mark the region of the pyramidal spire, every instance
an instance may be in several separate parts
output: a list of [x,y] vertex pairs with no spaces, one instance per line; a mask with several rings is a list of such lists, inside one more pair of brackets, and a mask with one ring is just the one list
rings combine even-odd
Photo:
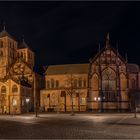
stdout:
[[106,42],[105,46],[107,49],[110,45],[110,42],[109,31],[106,36]]
[[98,51],[100,54],[100,48],[101,50],[100,46],[100,42],[98,45]]
[[26,42],[24,40],[24,35],[22,35],[22,43]]
[[116,44],[116,50],[118,54],[118,41]]
[[3,22],[3,29],[5,32],[5,22]]
[[125,52],[125,56],[126,64],[128,61],[127,52],[126,54]]
[[108,41],[109,39],[109,33],[108,31],[106,38]]

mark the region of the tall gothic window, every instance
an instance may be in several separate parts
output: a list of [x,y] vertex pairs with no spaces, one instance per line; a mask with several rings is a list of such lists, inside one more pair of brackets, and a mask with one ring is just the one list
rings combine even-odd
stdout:
[[108,100],[115,100],[116,98],[116,75],[114,71],[110,68],[105,69],[102,73],[102,88],[104,96],[105,99]]
[[135,89],[136,87],[136,80],[134,79],[132,79],[132,88]]
[[116,82],[115,78],[116,80],[116,75],[114,71],[113,70],[109,68],[110,69],[105,69],[102,74],[102,90],[115,90],[116,88]]

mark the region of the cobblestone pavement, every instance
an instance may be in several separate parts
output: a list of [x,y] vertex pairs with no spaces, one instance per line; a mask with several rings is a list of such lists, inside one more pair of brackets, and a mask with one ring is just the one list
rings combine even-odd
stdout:
[[72,116],[69,114],[63,114],[59,113],[61,114],[40,114],[37,118],[33,115],[32,114],[28,115],[16,115],[12,116],[4,115],[0,115],[0,138],[3,139],[10,139],[8,138],[17,139],[111,139],[140,139],[140,114],[137,115],[137,118],[134,118],[134,114],[115,114],[111,113],[95,114],[74,114],[76,115]]

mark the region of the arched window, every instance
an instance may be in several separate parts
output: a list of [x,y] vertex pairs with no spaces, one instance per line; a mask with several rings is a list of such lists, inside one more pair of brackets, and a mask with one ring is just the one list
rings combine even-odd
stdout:
[[23,52],[21,52],[20,56],[23,58]]
[[135,89],[136,87],[136,80],[134,79],[132,79],[132,88]]
[[0,48],[3,48],[3,41],[1,41],[0,44]]
[[18,57],[20,57],[19,51],[17,54]]
[[116,100],[117,93],[116,92],[116,75],[115,71],[114,71],[110,68],[105,69],[102,73],[102,89],[104,98],[109,101],[113,101]]
[[51,88],[54,88],[54,79],[51,79]]
[[59,86],[59,82],[60,81],[56,80],[56,85],[57,89]]
[[3,51],[0,51],[0,55],[2,58],[3,54]]
[[84,78],[83,83],[83,87],[86,87],[86,80]]
[[50,88],[50,81],[47,81],[47,88]]
[[98,79],[98,75],[96,74],[95,73],[92,77],[92,82],[91,83],[93,90],[99,90],[99,84],[98,81],[99,83]]
[[3,86],[1,88],[1,93],[4,94],[6,93],[6,88],[7,87]]
[[74,87],[77,87],[77,79],[74,79]]
[[126,90],[127,86],[127,81],[126,77],[123,73],[121,74],[120,75],[120,84],[121,90]]
[[80,78],[78,82],[79,83],[79,87],[82,87],[82,79]]
[[109,90],[107,91],[111,90],[115,90],[116,88],[116,74],[115,73],[112,69],[108,68],[110,69],[105,69],[102,73],[102,90]]
[[12,93],[17,93],[18,91],[18,89],[16,85],[13,85],[12,88]]

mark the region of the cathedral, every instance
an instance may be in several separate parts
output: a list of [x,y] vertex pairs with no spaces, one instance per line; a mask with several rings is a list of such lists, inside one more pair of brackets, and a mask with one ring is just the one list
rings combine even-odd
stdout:
[[139,66],[136,64],[129,64],[127,60],[127,56],[124,57],[119,54],[118,49],[113,48],[110,42],[109,33],[106,37],[104,45],[102,48],[99,45],[99,49],[96,55],[92,58],[91,58],[89,63],[83,64],[75,64],[57,65],[53,65],[47,66],[45,74],[45,84],[46,82],[45,88],[40,91],[40,107],[42,111],[54,111],[58,112],[63,111],[61,112],[72,111],[96,111],[100,112],[113,111],[121,112],[122,111],[132,111],[134,106],[134,101],[132,101],[132,98],[135,93],[139,93],[140,85],[140,77]]
[[89,60],[89,63],[79,64],[51,65],[47,66],[45,71],[45,75],[44,77],[35,72],[34,73],[35,59],[34,60],[35,55],[31,48],[29,47],[23,39],[21,43],[18,43],[15,38],[8,33],[4,28],[0,33],[0,114],[18,114],[31,112],[36,111],[48,112],[52,111],[59,112],[66,112],[99,111],[97,112],[115,111],[119,112],[126,111],[132,111],[136,105],[140,106],[139,94],[140,92],[140,77],[139,66],[136,64],[132,64],[128,63],[127,56],[124,57],[119,54],[117,47],[116,49],[110,44],[109,34],[106,36],[104,46],[99,48],[97,53],[94,57]]
[[33,110],[34,102],[34,74],[33,70],[34,64],[34,53],[25,42],[24,39],[19,45],[18,43],[13,36],[10,35],[4,28],[0,33],[0,114],[18,114],[27,112]]

